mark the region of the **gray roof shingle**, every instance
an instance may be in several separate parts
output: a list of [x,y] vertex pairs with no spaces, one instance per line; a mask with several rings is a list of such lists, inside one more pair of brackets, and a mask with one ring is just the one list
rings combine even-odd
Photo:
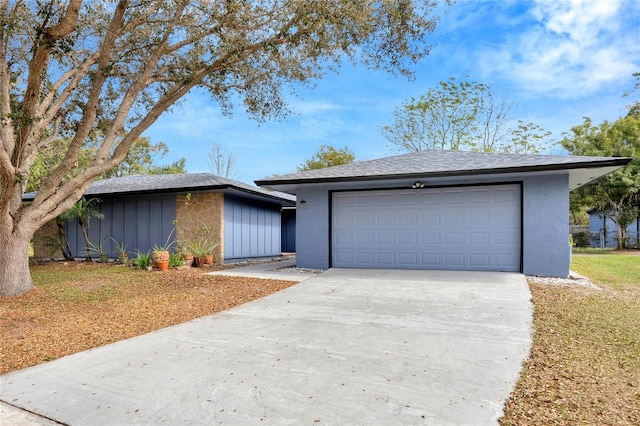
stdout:
[[[85,194],[93,196],[111,194],[120,194],[154,192],[201,190],[223,190],[228,189],[237,190],[257,196],[274,200],[288,204],[294,203],[296,198],[292,195],[276,191],[268,190],[241,182],[207,173],[189,173],[185,174],[173,174],[117,177],[93,182]],[[35,192],[24,195],[24,200],[33,199]]]
[[268,185],[362,180],[422,176],[440,176],[467,175],[491,173],[506,173],[545,170],[556,170],[623,165],[630,163],[631,158],[537,155],[491,153],[463,151],[427,150],[321,169],[270,177],[256,181],[256,185]]

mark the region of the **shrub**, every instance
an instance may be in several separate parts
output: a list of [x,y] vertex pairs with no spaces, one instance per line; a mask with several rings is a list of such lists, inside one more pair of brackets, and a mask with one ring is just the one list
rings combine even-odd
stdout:
[[184,260],[180,254],[178,253],[170,253],[169,262],[169,268],[173,268],[185,265],[184,264]]
[[589,247],[590,245],[590,234],[587,232],[577,232],[573,234],[573,241],[575,246],[578,247]]
[[151,265],[151,257],[149,253],[142,253],[142,252],[138,250],[136,256],[136,257],[133,261],[134,264],[138,269],[145,270]]

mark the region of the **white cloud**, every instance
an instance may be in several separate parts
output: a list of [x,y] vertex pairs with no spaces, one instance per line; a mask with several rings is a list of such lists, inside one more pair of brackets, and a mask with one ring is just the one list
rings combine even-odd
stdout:
[[635,1],[597,1],[575,0],[554,2],[538,0],[529,11],[538,24],[525,30],[495,49],[486,48],[481,51],[482,57],[480,61],[481,70],[487,74],[499,73],[530,92],[552,95],[559,98],[573,98],[596,92],[604,86],[617,80],[627,80],[631,74],[640,68],[640,37],[637,26],[640,9]]
[[294,114],[307,115],[312,115],[321,112],[339,110],[344,108],[337,104],[333,103],[329,101],[322,101],[304,101],[290,102],[290,108]]

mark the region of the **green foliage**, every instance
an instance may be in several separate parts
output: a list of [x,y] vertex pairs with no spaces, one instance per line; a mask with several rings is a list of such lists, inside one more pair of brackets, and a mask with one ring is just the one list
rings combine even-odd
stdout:
[[116,241],[115,239],[111,238],[116,248],[116,252],[117,252],[119,256],[123,256],[127,254],[127,245],[124,241],[122,242]]
[[572,128],[570,133],[559,143],[572,154],[577,155],[612,157],[632,157],[633,161],[624,168],[604,176],[580,189],[572,198],[572,209],[589,208],[595,209],[601,212],[616,223],[617,231],[618,248],[623,249],[626,238],[626,228],[638,215],[638,206],[634,201],[640,191],[640,119],[628,114],[612,123],[606,121],[595,127],[589,118],[585,116],[583,124]]
[[518,154],[535,154],[540,153],[543,148],[547,145],[546,140],[551,134],[551,132],[546,131],[541,127],[531,122],[526,123],[519,119],[517,127],[510,129],[510,133],[511,137],[510,141],[510,145],[504,145],[500,148],[505,152],[508,152]]
[[[44,146],[37,151],[35,160],[30,170],[26,188],[26,192],[36,191],[40,188],[42,181],[48,177],[64,159],[70,146],[71,142],[71,138],[57,138],[50,144]],[[67,180],[75,176],[82,170],[90,164],[95,154],[95,144],[91,141],[84,144],[83,148],[78,155],[78,165],[67,173],[66,178]]]
[[310,158],[297,168],[298,172],[319,169],[346,164],[350,164],[355,162],[355,156],[353,152],[345,146],[343,149],[336,149],[329,145],[321,145],[316,153]]
[[497,98],[488,85],[472,81],[457,82],[453,77],[446,81],[440,81],[437,86],[418,98],[411,98],[395,108],[393,124],[383,126],[381,130],[384,137],[393,145],[401,150],[410,152],[433,149],[458,150],[471,150],[487,152],[537,153],[550,133],[533,123],[519,120],[515,128],[505,129],[510,117],[512,103],[506,100]]
[[85,240],[86,258],[87,260],[91,260],[90,252],[91,244],[89,239],[87,230],[89,226],[91,217],[102,220],[104,216],[100,211],[98,206],[102,201],[97,198],[93,198],[87,199],[83,197],[75,203],[74,203],[72,207],[60,215],[63,219],[70,220],[77,219]]
[[135,141],[127,153],[124,161],[115,168],[104,174],[102,178],[120,177],[124,176],[135,175],[166,174],[179,174],[186,173],[185,166],[185,159],[182,158],[168,165],[160,166],[155,164],[157,159],[163,158],[167,155],[169,150],[166,144],[162,142],[152,144],[149,137],[139,137]]
[[171,268],[175,268],[181,266],[185,264],[184,260],[179,253],[170,253],[169,262],[169,267]]
[[590,245],[590,234],[587,232],[577,232],[571,235],[573,235],[573,245],[576,247],[589,247]]
[[107,236],[101,240],[95,243],[90,241],[89,246],[89,251],[95,253],[99,256],[101,257],[109,255],[106,251],[106,247],[105,245],[107,240]]
[[139,250],[138,250],[136,254],[136,258],[133,261],[133,263],[138,269],[143,270],[147,270],[149,266],[150,266],[152,261],[151,256],[149,253],[144,253]]
[[213,242],[209,239],[203,238],[187,242],[187,247],[190,253],[195,257],[202,257],[213,254],[213,250],[221,244]]

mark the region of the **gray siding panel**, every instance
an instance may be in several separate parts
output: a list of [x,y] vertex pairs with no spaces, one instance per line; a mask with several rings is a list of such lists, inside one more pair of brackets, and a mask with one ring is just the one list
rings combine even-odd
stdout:
[[281,236],[282,252],[296,252],[295,243],[296,211],[293,209],[283,209],[281,213]]
[[275,205],[263,204],[226,195],[224,201],[224,237],[225,241],[224,252],[225,259],[233,259],[272,256],[277,256],[281,254],[280,241],[281,228],[280,223],[280,207]]
[[[591,235],[590,244],[593,247],[600,247],[601,245],[600,239],[602,234],[606,234],[606,242],[605,247],[612,248],[617,247],[617,227],[613,219],[607,218],[606,223],[606,232],[605,229],[605,223],[603,215],[598,212],[594,212],[590,214],[590,231]],[[636,245],[636,241],[640,235],[638,231],[637,220],[628,225],[627,230],[628,245],[632,247]]]
[[[144,252],[150,251],[153,246],[165,244],[174,227],[176,207],[174,194],[162,194],[164,195],[111,199],[105,197],[100,205],[100,209],[104,216],[104,220],[91,219],[88,233],[92,242],[96,243],[104,238],[108,241],[105,245],[110,257],[117,257],[115,245],[111,238],[119,242],[124,242],[130,255],[134,256],[137,250]],[[77,220],[66,222],[66,231],[71,245],[72,253],[75,257],[85,257],[85,244]],[[176,238],[174,232],[172,239]]]

